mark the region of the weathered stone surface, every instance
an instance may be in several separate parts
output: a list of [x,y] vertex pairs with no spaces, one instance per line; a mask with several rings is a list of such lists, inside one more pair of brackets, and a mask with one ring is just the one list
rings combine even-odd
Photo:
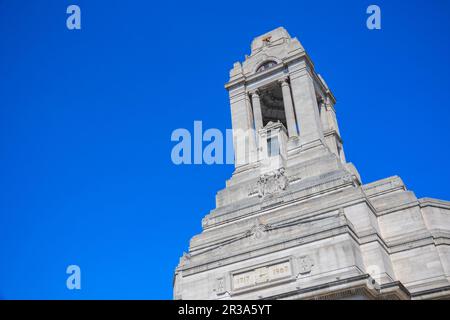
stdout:
[[[229,91],[234,134],[255,126],[251,93],[270,87],[270,92],[291,100],[283,103],[288,106],[287,117],[275,122],[257,116],[258,126],[263,125],[247,149],[235,144],[238,156],[248,161],[239,164],[225,188],[216,194],[216,208],[202,220],[203,232],[191,239],[189,251],[183,255],[175,272],[174,299],[437,299],[450,297],[450,203],[433,199],[417,199],[398,176],[363,185],[355,167],[346,161],[334,107],[335,99],[322,77],[316,73],[309,57],[298,40],[290,37],[285,29],[279,28],[256,38],[252,43],[251,53],[243,63],[235,63],[226,87]],[[269,157],[267,139],[276,137],[279,149],[275,155]],[[262,104],[256,97],[258,111],[272,106]],[[283,127],[282,120],[288,121],[289,130]],[[279,110],[270,115],[280,114]]]

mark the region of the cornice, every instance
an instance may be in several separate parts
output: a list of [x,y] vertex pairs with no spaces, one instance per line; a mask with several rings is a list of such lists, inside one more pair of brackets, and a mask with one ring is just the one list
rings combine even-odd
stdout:
[[441,200],[432,198],[420,198],[422,199],[418,199],[419,206],[422,208],[429,207],[427,206],[434,207],[435,207],[443,209],[450,210],[450,202],[448,201]]
[[[282,62],[267,70],[260,72],[245,74],[242,72],[238,78],[231,80],[224,85],[225,89],[230,90],[234,87],[240,85],[245,85],[247,84],[276,73],[280,71],[287,70],[289,67],[289,65],[297,61],[304,59],[307,65],[314,71],[314,67],[312,62],[308,55],[304,52],[300,52],[302,53],[297,53],[291,56],[281,60]],[[314,74],[314,78],[318,76]],[[285,74],[288,75],[288,73]]]
[[[224,266],[266,255],[298,246],[347,234],[352,239],[357,242],[357,237],[354,231],[348,223],[340,220],[335,223],[327,226],[319,230],[285,239],[281,237],[269,243],[263,241],[256,246],[247,245],[240,249],[232,250],[230,255],[222,255],[197,263],[193,261],[211,250],[217,250],[214,248],[200,253],[196,256],[192,255],[188,264],[178,266],[177,270],[182,271],[183,276],[187,276],[207,271]],[[250,235],[244,237],[237,240],[241,240],[249,237]]]

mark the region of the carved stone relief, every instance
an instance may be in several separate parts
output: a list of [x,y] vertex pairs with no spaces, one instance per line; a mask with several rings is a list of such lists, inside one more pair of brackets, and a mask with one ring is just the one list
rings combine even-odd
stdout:
[[226,290],[225,283],[225,277],[221,277],[217,279],[216,280],[215,286],[214,290],[217,295],[221,295],[225,294]]
[[307,255],[306,255],[298,258],[299,275],[304,275],[310,273],[314,264],[313,260]]
[[270,228],[270,226],[266,224],[263,224],[260,219],[256,219],[254,226],[248,231],[248,235],[250,236],[252,240],[258,240],[264,238],[269,234],[267,232]]
[[289,184],[289,180],[285,175],[285,171],[284,167],[270,173],[262,175],[259,179],[257,184],[258,188],[258,195],[261,199],[266,196],[275,194],[280,192],[286,190]]

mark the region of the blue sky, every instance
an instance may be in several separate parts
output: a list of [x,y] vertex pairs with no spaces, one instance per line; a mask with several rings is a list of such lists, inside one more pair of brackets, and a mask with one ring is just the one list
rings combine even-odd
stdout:
[[[201,220],[215,205],[215,193],[224,187],[233,170],[231,165],[174,166],[171,161],[171,132],[178,127],[192,130],[194,120],[203,120],[203,128],[231,128],[227,91],[223,87],[233,63],[248,55],[252,38],[282,25],[301,41],[337,98],[336,108],[347,159],[356,165],[365,183],[398,174],[416,195],[450,200],[449,140],[450,136],[448,97],[449,79],[450,2],[445,0],[421,1],[308,1],[178,1],[14,1],[0,0],[0,299],[171,299],[173,271],[190,238],[201,231]],[[365,27],[367,5],[378,4],[382,11],[382,31],[370,31]],[[79,264],[82,274],[82,289],[71,291],[66,288],[66,266]],[[75,3],[81,7],[81,30],[69,31],[66,27],[66,7]]]

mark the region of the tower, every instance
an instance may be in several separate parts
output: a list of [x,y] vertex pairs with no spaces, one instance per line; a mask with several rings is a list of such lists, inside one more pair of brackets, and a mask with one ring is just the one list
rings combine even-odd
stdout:
[[232,120],[235,157],[235,171],[223,190],[216,194],[216,207],[202,221],[203,232],[191,239],[188,253],[184,253],[175,271],[174,282],[174,299],[417,299],[450,297],[450,203],[432,199],[417,199],[412,191],[408,191],[399,177],[392,177],[362,185],[358,170],[346,160],[334,107],[336,100],[322,77],[316,73],[313,63],[299,41],[291,37],[284,28],[278,28],[252,40],[250,56],[242,63],[236,62],[230,72],[230,80],[225,86],[229,93]]

